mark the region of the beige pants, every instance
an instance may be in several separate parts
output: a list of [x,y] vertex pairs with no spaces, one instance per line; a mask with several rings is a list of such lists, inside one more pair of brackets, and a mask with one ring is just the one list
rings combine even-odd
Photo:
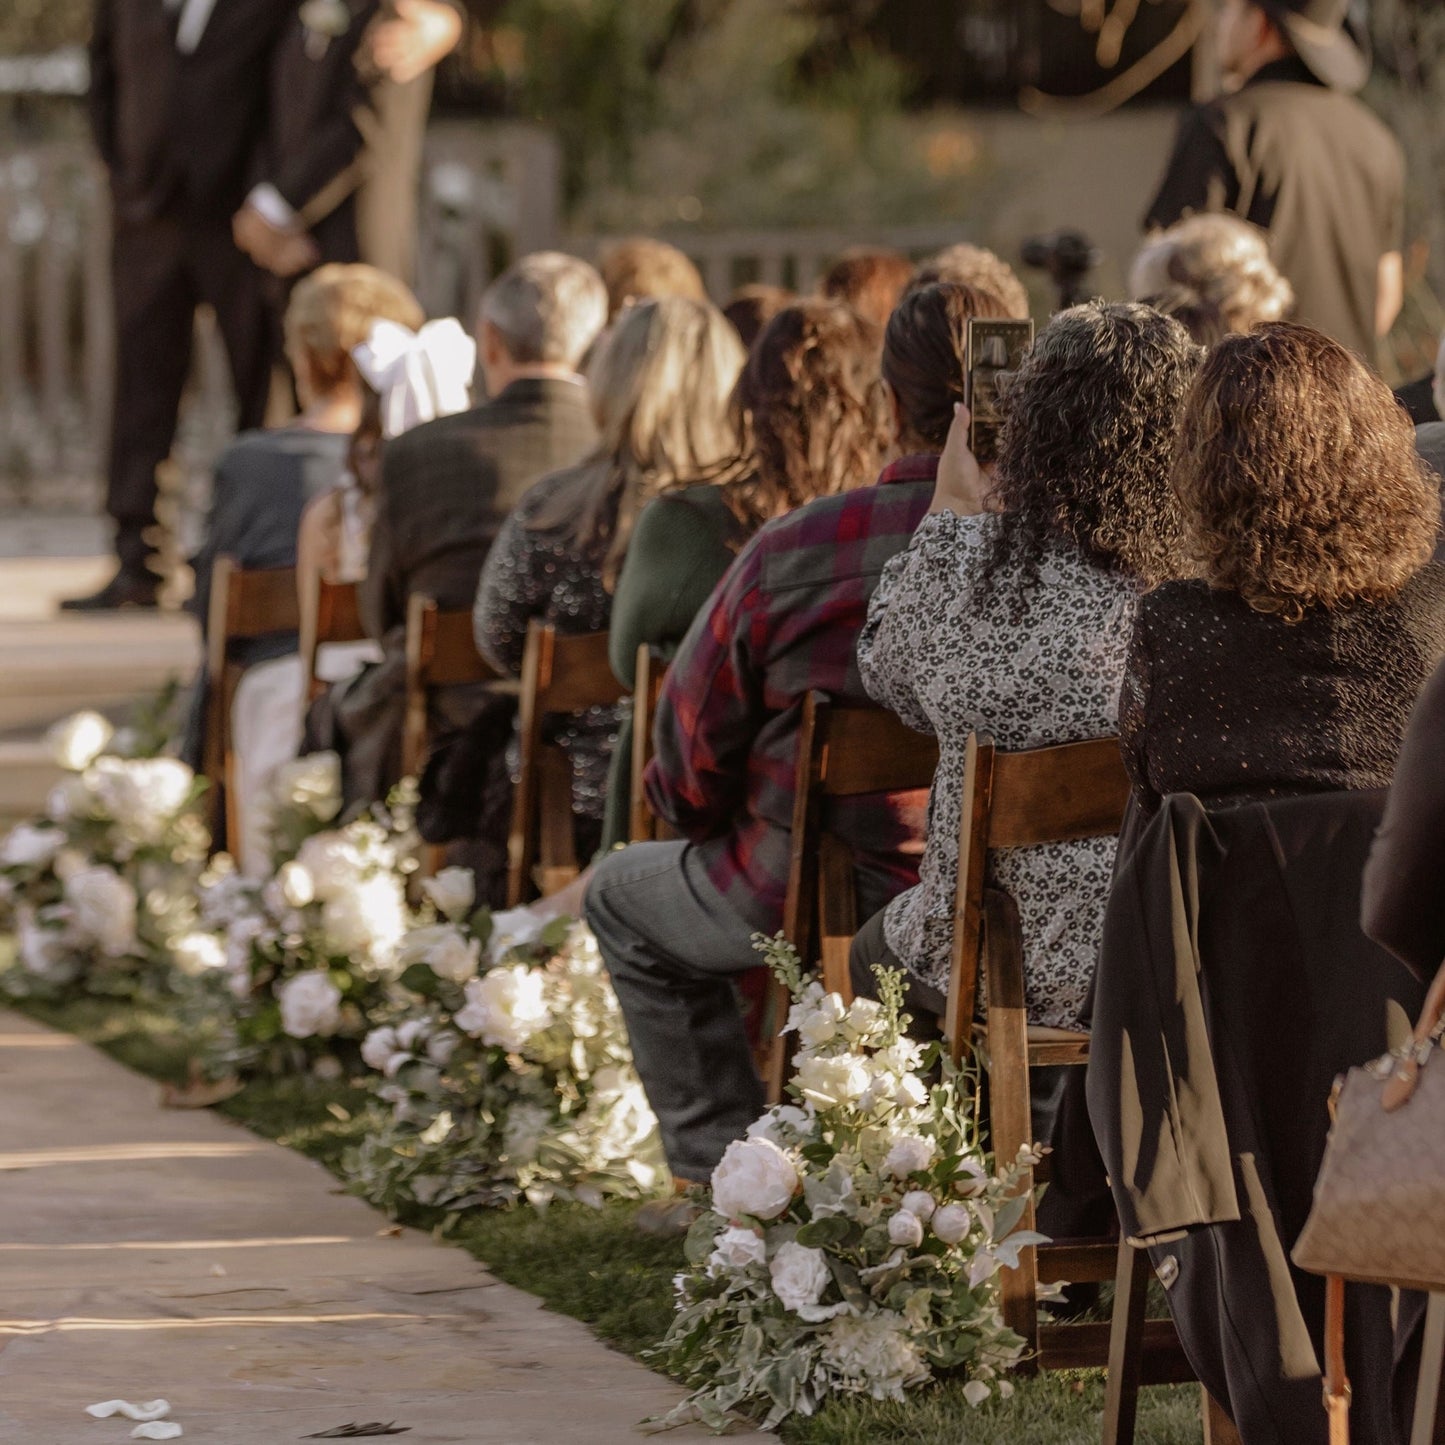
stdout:
[[389,273],[411,285],[415,280],[418,200],[423,145],[433,86],[432,71],[401,86],[385,78],[374,85],[371,96],[377,126],[366,153],[367,176],[357,196],[357,226],[361,260]]

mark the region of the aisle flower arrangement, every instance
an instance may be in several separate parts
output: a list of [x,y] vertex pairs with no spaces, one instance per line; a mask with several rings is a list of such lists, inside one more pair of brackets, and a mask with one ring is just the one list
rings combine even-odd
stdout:
[[472,907],[470,874],[451,868],[423,885],[437,917],[413,930],[402,943],[403,983],[419,1000],[414,1009],[373,1031],[362,1045],[378,1106],[364,1139],[342,1162],[358,1193],[393,1212],[408,1202],[454,1211],[523,1198],[539,1208],[559,1198],[590,1203],[651,1193],[666,1176],[654,1122],[631,1062],[621,1015],[590,930],[560,917],[542,927],[523,911],[493,916]]
[[965,1396],[973,1404],[1013,1389],[1005,1375],[1020,1357],[1024,1342],[1001,1321],[995,1275],[1017,1265],[1019,1249],[1043,1237],[1018,1229],[1026,1204],[1018,1192],[1023,1170],[1039,1158],[1032,1149],[995,1172],[979,1145],[969,1081],[944,1065],[938,1083],[924,1082],[932,1053],[905,1037],[901,974],[880,973],[881,1002],[860,999],[849,1005],[801,975],[797,957],[781,939],[758,944],[793,996],[787,1028],[798,1037],[789,1102],[773,1107],[728,1149],[711,1177],[711,1206],[691,1229],[674,1324],[654,1357],[691,1389],[668,1423],[695,1415],[719,1431],[739,1408],[773,1428],[791,1415],[812,1413],[830,1394],[852,1394],[893,1401],[944,1372],[966,1377]]
[[187,930],[195,915],[195,892],[210,840],[198,806],[205,787],[186,766],[173,758],[135,755],[138,739],[118,737],[105,717],[84,711],[55,726],[47,737],[51,753],[66,774],[51,791],[43,817],[13,828],[0,842],[0,927],[14,932],[20,967],[4,974],[4,989],[13,996],[50,995],[79,987],[98,993],[126,994],[163,982],[173,964],[172,941]]

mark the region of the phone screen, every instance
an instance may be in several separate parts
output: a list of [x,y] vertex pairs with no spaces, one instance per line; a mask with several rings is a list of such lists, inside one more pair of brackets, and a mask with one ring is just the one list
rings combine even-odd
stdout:
[[997,403],[1000,379],[1016,371],[1034,340],[1033,320],[975,318],[968,321],[967,349],[966,398],[971,414],[970,448],[979,461],[991,461],[996,455],[1000,416]]

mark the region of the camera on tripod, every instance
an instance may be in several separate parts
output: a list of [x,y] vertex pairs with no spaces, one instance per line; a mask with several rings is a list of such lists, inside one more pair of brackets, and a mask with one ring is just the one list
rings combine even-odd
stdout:
[[1084,300],[1088,294],[1086,284],[1088,276],[1101,260],[1101,253],[1081,231],[1061,229],[1045,234],[1028,238],[1021,245],[1021,258],[1026,265],[1047,272],[1057,291],[1059,308],[1064,309]]

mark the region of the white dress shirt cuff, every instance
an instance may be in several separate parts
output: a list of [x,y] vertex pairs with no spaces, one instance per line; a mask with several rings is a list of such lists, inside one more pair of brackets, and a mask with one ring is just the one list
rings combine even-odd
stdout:
[[246,204],[257,212],[266,223],[277,230],[288,231],[296,228],[298,221],[297,213],[271,182],[255,185],[247,196]]

